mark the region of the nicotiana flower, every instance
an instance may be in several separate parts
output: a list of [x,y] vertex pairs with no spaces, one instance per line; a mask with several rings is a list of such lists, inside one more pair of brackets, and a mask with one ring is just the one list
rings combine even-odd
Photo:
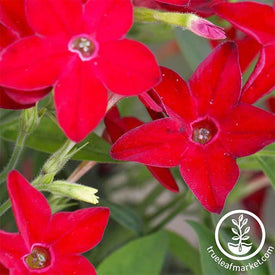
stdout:
[[[0,4],[0,51],[21,37],[22,37],[34,34],[27,22],[25,15],[24,4],[24,0],[2,0]],[[6,87],[0,87],[0,108],[11,109],[23,109],[28,108],[34,106],[36,102],[42,98],[50,92],[51,88],[44,89],[40,90],[26,91],[4,88]]]
[[[235,40],[233,41],[237,44],[239,55],[239,59],[241,71],[244,72],[248,69],[252,62],[256,57],[260,51],[262,47],[254,38],[250,36],[245,34],[239,30],[232,26],[229,27],[224,30],[228,40]],[[209,42],[214,49],[219,43],[220,45],[221,41],[213,40],[209,40]]]
[[160,81],[160,70],[153,55],[145,46],[138,42],[123,38],[133,23],[133,8],[130,0],[120,0],[116,1],[110,0],[90,0],[83,4],[81,0],[47,0],[43,1],[25,0],[26,17],[35,34],[19,40],[2,51],[0,65],[0,84],[13,89],[39,89],[54,85],[54,96],[58,121],[61,127],[69,138],[77,142],[86,137],[97,125],[104,115],[106,110],[108,97],[107,89],[122,96],[136,95],[149,89]]
[[102,238],[109,216],[109,209],[101,207],[95,207],[79,210],[72,212],[61,212],[51,215],[50,207],[44,196],[27,182],[17,171],[11,171],[8,176],[8,190],[19,233],[11,233],[0,230],[0,261],[3,266],[9,270],[10,274],[16,275],[39,274],[76,274],[83,275],[97,273],[90,262],[80,254],[92,248],[98,244]]
[[246,1],[248,2],[230,3],[224,3],[214,6],[215,12],[216,14],[230,22],[234,26],[255,39],[262,45],[262,48],[259,59],[253,72],[243,88],[242,101],[244,102],[251,103],[255,102],[264,95],[272,91],[275,85],[275,37],[274,33],[275,25],[275,11],[273,7],[265,4]]
[[232,42],[225,42],[214,50],[199,66],[192,76],[187,84],[179,75],[167,68],[162,69],[163,80],[155,89],[161,100],[168,116],[167,118],[156,120],[141,126],[128,132],[118,139],[111,149],[111,154],[113,158],[121,160],[136,161],[148,165],[163,167],[171,167],[179,165],[181,174],[186,183],[204,207],[210,211],[219,213],[223,208],[226,197],[238,180],[239,170],[235,158],[253,154],[275,140],[275,115],[240,101],[241,91],[241,75],[236,44]]
[[[118,109],[115,105],[106,115],[104,121],[106,128],[108,134],[113,144],[120,136],[121,136],[128,131],[139,126],[145,124],[138,119],[134,117],[121,117]],[[170,170],[166,168],[155,167],[151,166],[147,166],[147,168],[154,177],[167,189],[173,192],[178,192],[179,190],[176,182]]]

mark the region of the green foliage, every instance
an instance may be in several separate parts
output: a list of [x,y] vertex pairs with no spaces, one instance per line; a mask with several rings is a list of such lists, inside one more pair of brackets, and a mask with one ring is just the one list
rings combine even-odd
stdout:
[[273,187],[275,190],[275,157],[269,156],[271,157],[263,156],[256,156],[256,158],[261,167],[263,171],[270,180]]
[[133,231],[137,234],[141,234],[142,230],[142,221],[140,217],[130,208],[117,204],[106,201],[102,199],[100,201],[100,206],[104,206],[109,208],[111,212],[111,217],[120,224],[125,227]]
[[[25,146],[29,147],[36,150],[48,153],[53,153],[59,149],[63,145],[66,140],[65,136],[58,126],[50,119],[48,117],[44,117],[41,121],[37,129],[26,139]],[[78,144],[80,146],[88,142],[84,149],[74,155],[72,159],[79,160],[90,160],[99,162],[103,162],[112,163],[117,162],[110,157],[109,153],[111,145],[104,140],[100,137],[94,133],[91,133],[86,139]],[[2,128],[0,134],[2,138],[11,141],[15,142],[18,134],[19,129],[18,124],[13,124]]]
[[232,274],[237,274],[236,272],[230,271],[218,265],[211,257],[211,255],[207,250],[208,247],[213,246],[213,249],[218,257],[224,259],[228,262],[232,262],[232,260],[230,260],[225,256],[221,253],[215,244],[215,240],[214,233],[212,232],[206,227],[205,226],[193,221],[189,221],[188,223],[189,223],[196,233],[198,237],[199,241],[200,253],[200,257],[202,268],[203,273],[204,275],[213,274],[218,275],[227,274],[225,275]]
[[177,234],[173,232],[168,231],[169,237],[169,251],[187,267],[191,270],[194,275],[201,275],[202,273],[201,265],[199,261],[198,262],[199,256],[199,252],[185,239]]
[[167,234],[164,232],[158,232],[135,240],[128,243],[124,246],[120,248],[113,253],[102,262],[97,269],[98,275],[139,275],[144,274],[156,275],[160,274],[161,269],[168,244]]

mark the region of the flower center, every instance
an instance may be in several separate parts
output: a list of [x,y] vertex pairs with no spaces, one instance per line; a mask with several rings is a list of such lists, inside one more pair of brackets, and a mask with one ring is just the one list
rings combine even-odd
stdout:
[[51,259],[50,253],[48,249],[44,247],[40,246],[36,246],[35,248],[34,246],[30,254],[26,256],[25,257],[24,259],[27,265],[30,269],[42,269],[50,265]]
[[217,134],[218,130],[214,122],[208,118],[201,120],[194,123],[193,123],[192,127],[193,129],[192,140],[197,143],[203,144],[203,145],[211,141],[214,137]]
[[96,50],[96,46],[94,42],[90,38],[83,36],[77,36],[79,37],[74,37],[69,43],[69,49],[70,51],[78,53],[80,58],[85,61],[85,60],[89,60],[93,58],[94,55]]

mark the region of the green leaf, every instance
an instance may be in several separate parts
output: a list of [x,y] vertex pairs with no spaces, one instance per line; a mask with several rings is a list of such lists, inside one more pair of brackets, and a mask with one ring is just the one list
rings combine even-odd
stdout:
[[97,269],[98,275],[159,275],[161,270],[168,244],[167,236],[165,232],[158,232],[135,240],[130,242],[113,253],[102,262]]
[[275,190],[275,168],[274,170],[275,164],[275,153],[273,157],[261,156],[256,156],[256,158],[260,165],[263,171],[270,180],[273,187]]
[[199,252],[186,240],[181,236],[180,236],[173,232],[167,231],[169,235],[169,251],[187,267],[196,275],[201,275],[202,273],[201,265],[198,261],[199,257]]
[[111,216],[113,219],[123,226],[137,233],[137,234],[141,234],[142,230],[142,221],[140,217],[133,211],[129,208],[128,207],[109,202],[102,199],[100,199],[100,205],[103,206],[110,208]]
[[213,248],[213,250],[218,257],[223,259],[225,262],[230,263],[233,261],[229,259],[220,252],[215,243],[215,240],[214,233],[212,232],[207,228],[205,226],[193,221],[188,221],[188,222],[195,231],[198,237],[199,241],[200,253],[200,257],[202,268],[203,273],[204,275],[213,274],[217,275],[222,274],[237,274],[236,272],[230,271],[222,267],[216,262],[211,257],[211,252],[210,254],[207,250],[211,245]]
[[185,30],[185,31],[180,28],[176,28],[175,31],[176,38],[179,46],[181,50],[182,55],[187,62],[192,71],[196,71],[195,70],[200,63],[204,60],[211,51],[211,49],[207,39],[198,36],[190,32]]
[[[53,153],[61,147],[67,139],[63,133],[60,129],[52,120],[47,117],[43,117],[38,127],[31,135],[27,137],[25,145],[33,149],[44,152],[49,153]],[[94,133],[91,133],[84,141],[79,144],[80,146],[88,142],[88,145],[82,150],[73,156],[73,159],[78,160],[90,160],[100,162],[108,162],[113,163],[117,162],[110,157],[109,153],[111,145]],[[14,124],[2,128],[0,134],[2,138],[11,141],[15,142],[18,134],[19,128],[18,124]]]

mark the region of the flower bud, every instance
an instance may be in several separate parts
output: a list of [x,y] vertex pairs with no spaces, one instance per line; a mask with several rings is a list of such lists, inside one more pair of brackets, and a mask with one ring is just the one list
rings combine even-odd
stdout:
[[71,153],[72,148],[74,147],[75,143],[70,141],[67,141],[64,145],[49,158],[43,166],[42,169],[42,176],[48,174],[54,174],[54,175],[60,171],[65,165],[69,159],[80,149],[73,150]]
[[209,21],[199,17],[193,14],[190,14],[190,18],[188,20],[187,25],[189,30],[198,35],[209,39],[225,39],[226,37],[224,30],[220,27],[215,25]]
[[92,204],[96,204],[98,203],[98,199],[99,197],[95,195],[98,191],[97,189],[88,186],[80,185],[82,184],[73,183],[65,181],[53,181],[53,182],[47,185],[40,187],[40,189],[48,191],[56,195],[61,196],[69,197],[78,200],[84,201]]
[[37,127],[39,123],[40,119],[38,115],[37,109],[36,105],[35,107],[23,110],[20,117],[20,129],[23,133],[28,134],[32,133]]

